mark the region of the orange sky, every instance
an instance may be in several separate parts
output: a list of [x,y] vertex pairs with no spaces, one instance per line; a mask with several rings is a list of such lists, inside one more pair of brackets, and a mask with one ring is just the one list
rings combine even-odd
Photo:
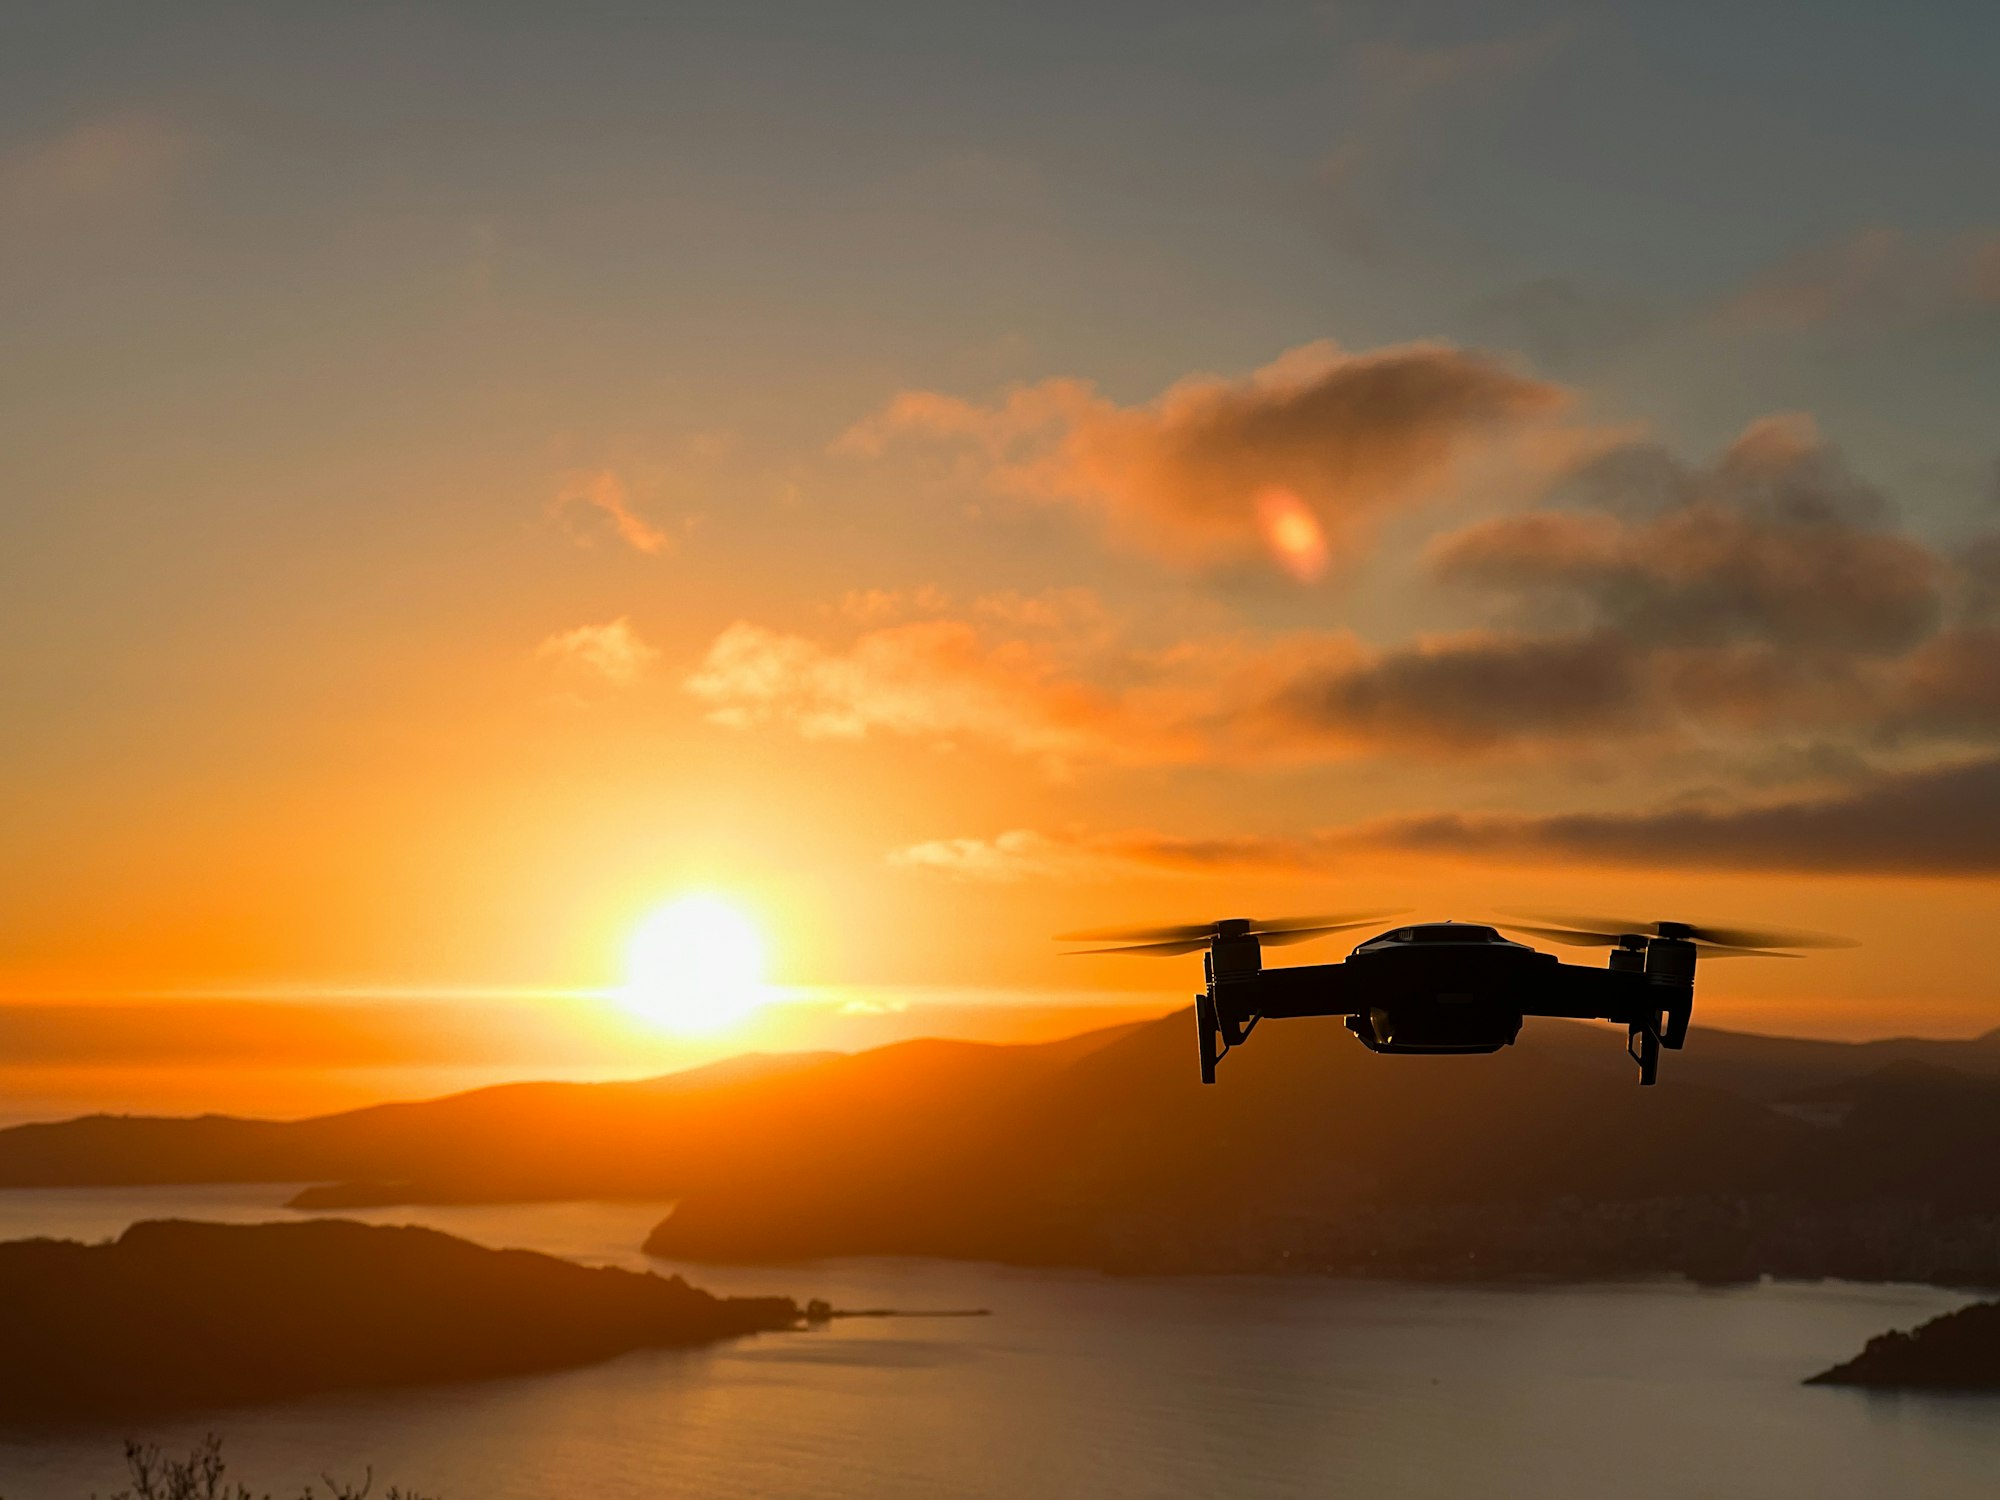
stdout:
[[[625,944],[649,911],[689,890],[724,894],[765,929],[777,982],[857,993],[1006,992],[1017,1006],[1179,1003],[1199,968],[1061,958],[1048,934],[1080,925],[1381,906],[1470,919],[1521,906],[1817,928],[1857,937],[1858,949],[1704,971],[1703,1018],[1802,1034],[1974,1033],[2000,1024],[2000,957],[1987,941],[2000,875],[2000,528],[1990,393],[2000,375],[1999,206],[1971,161],[1926,205],[1855,202],[1840,109],[1785,162],[1666,132],[1643,147],[1694,181],[1766,186],[1635,203],[1587,155],[1544,169],[1552,95],[1622,122],[1619,37],[1590,27],[1493,37],[1243,34],[1256,68],[1175,34],[1158,65],[1237,108],[1200,110],[1123,73],[1087,90],[1048,53],[951,44],[927,64],[830,40],[779,68],[759,37],[648,22],[614,50],[688,77],[624,74],[604,37],[382,35],[328,18],[310,46],[267,52],[241,35],[54,48],[0,139],[0,255],[35,301],[5,308],[12,491],[0,540],[7,734],[0,744],[0,992],[19,1005],[69,998],[594,991],[622,982]],[[1947,159],[1885,136],[1873,171]],[[797,1021],[792,1041],[856,1045],[855,1028]],[[1073,56],[1125,55],[1079,19]],[[1759,106],[1716,83],[1718,121]]]

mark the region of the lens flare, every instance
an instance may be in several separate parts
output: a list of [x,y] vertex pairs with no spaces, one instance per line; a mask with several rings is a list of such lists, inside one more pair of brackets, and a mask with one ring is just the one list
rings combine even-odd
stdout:
[[1292,490],[1272,487],[1260,493],[1256,500],[1257,519],[1266,542],[1281,566],[1302,582],[1316,579],[1325,569],[1328,559],[1328,547],[1323,529],[1317,517]]
[[769,994],[764,979],[766,944],[756,924],[737,907],[715,895],[690,893],[651,913],[635,932],[627,949],[627,981],[620,995],[626,1009],[679,1035],[703,1035],[719,1032],[747,1018],[762,1005]]

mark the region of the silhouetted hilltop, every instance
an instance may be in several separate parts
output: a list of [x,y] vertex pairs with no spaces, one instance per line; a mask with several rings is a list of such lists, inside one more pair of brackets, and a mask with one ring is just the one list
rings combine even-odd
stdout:
[[[1777,1102],[1905,1064],[1939,1067],[1974,1076],[2000,1079],[2000,1030],[1970,1039],[1892,1038],[1861,1042],[1770,1036],[1697,1027],[1687,1049],[1672,1056],[1662,1070],[1663,1083],[1686,1079],[1766,1102]],[[1624,1078],[1630,1067],[1615,1045],[1606,1048],[1604,1029],[1594,1025],[1536,1020],[1526,1025],[1516,1046]]]
[[[100,1116],[0,1130],[0,1187],[304,1181],[370,1185],[344,1201],[530,1201],[544,1198],[669,1196],[734,1170],[741,1160],[790,1154],[808,1136],[853,1153],[911,1151],[927,1136],[942,1148],[955,1128],[1130,1029],[1121,1027],[1042,1045],[1004,1046],[941,1040],[915,1040],[857,1054],[805,1054],[738,1060],[645,1081],[601,1084],[519,1083],[414,1103],[395,1103],[293,1122]],[[923,1136],[912,1137],[911,1118],[931,1121]]]
[[1806,1383],[1887,1388],[1925,1388],[1945,1390],[2000,1390],[2000,1303],[1978,1303],[1932,1320],[1910,1332],[1893,1331],[1871,1339],[1857,1357],[1809,1378]]
[[1971,1165],[2000,1153],[2000,1043],[1900,1041],[1853,1045],[1697,1031],[1656,1090],[1639,1091],[1615,1029],[1538,1020],[1516,1046],[1492,1057],[1384,1058],[1363,1050],[1332,1020],[1274,1022],[1227,1064],[1218,1088],[1196,1082],[1191,1017],[1184,1013],[1036,1047],[917,1040],[858,1054],[755,1059],[633,1084],[525,1084],[296,1122],[94,1119],[0,1131],[0,1183],[306,1180],[296,1206],[613,1197],[674,1198],[680,1206],[648,1244],[662,1256],[765,1261],[853,1253],[927,1254],[1161,1270],[1304,1269],[1424,1276],[1589,1275],[1674,1271],[1725,1282],[1765,1272],[2000,1285],[2000,1178]]
[[[1776,1274],[2000,1283],[2000,1180],[1967,1166],[2000,1149],[2000,1085],[1968,1077],[1964,1094],[1910,1099],[1895,1079],[1860,1086],[1843,1122],[1814,1123],[1681,1073],[1653,1092],[1636,1090],[1611,1033],[1553,1026],[1541,1042],[1489,1057],[1382,1058],[1357,1048],[1335,1022],[1280,1022],[1230,1060],[1221,1086],[1201,1090],[1187,1075],[1188,1016],[1176,1015],[1128,1034],[1036,1085],[942,1162],[915,1154],[839,1158],[804,1143],[782,1162],[746,1162],[726,1181],[689,1191],[647,1242],[650,1252],[677,1258],[775,1260],[867,1253],[973,1256],[1151,1270],[1319,1270],[1426,1276],[1589,1275],[1679,1271],[1710,1281]],[[1838,1044],[1807,1044],[1809,1061],[1842,1057]],[[1677,1064],[1710,1044],[1699,1034]],[[1850,1048],[1872,1066],[1881,1051]]]
[[[1628,1076],[1596,1072],[1532,1050],[1488,1057],[1382,1058],[1358,1048],[1336,1021],[1274,1023],[1230,1062],[1222,1085],[1201,1089],[1190,1066],[1191,1018],[1180,1013],[1135,1030],[1024,1091],[975,1131],[961,1129],[948,1157],[913,1150],[855,1157],[802,1140],[780,1161],[744,1161],[728,1181],[690,1191],[647,1245],[655,1253],[693,1259],[788,1259],[840,1254],[932,1254],[1174,1269],[1270,1266],[1317,1238],[1302,1225],[1354,1226],[1385,1215],[1569,1198],[1594,1202],[1726,1191],[1757,1194],[1776,1187],[1812,1129],[1735,1095],[1686,1083],[1641,1094]],[[1462,1262],[1471,1239],[1453,1229],[1440,1236]],[[1379,1231],[1361,1249],[1394,1250]]]
[[[1117,1027],[1050,1044],[1011,1047],[948,1041],[913,1041],[858,1054],[749,1056],[648,1081],[597,1084],[523,1083],[294,1121],[104,1116],[0,1129],[0,1187],[295,1181],[366,1185],[347,1201],[431,1201],[674,1194],[742,1156],[792,1151],[800,1128],[825,1133],[849,1155],[878,1144],[916,1148],[908,1122],[923,1119],[921,1138],[975,1129],[968,1117],[1004,1107],[1007,1099],[1136,1036],[1143,1027]],[[1687,1051],[1673,1055],[1661,1097],[1700,1084],[1764,1103],[1863,1077],[1901,1060],[1924,1061],[1975,1076],[2000,1078],[2000,1033],[1974,1041],[1899,1040],[1858,1044],[1766,1037],[1698,1029]],[[1524,1030],[1520,1045],[1488,1063],[1499,1069],[1537,1058],[1629,1089],[1631,1069],[1611,1032],[1589,1025],[1538,1020]],[[1216,1096],[1223,1099],[1273,1055],[1329,1047],[1302,1034],[1312,1023],[1275,1023],[1230,1064]],[[1191,1098],[1190,1023],[1183,1014],[1160,1023],[1159,1085]],[[1428,1060],[1387,1060],[1394,1077],[1424,1098],[1438,1074]],[[1362,1063],[1351,1039],[1336,1033],[1329,1045],[1336,1064]]]
[[0,1244],[0,1317],[8,1356],[0,1362],[0,1423],[101,1419],[135,1413],[265,1402],[329,1390],[463,1380],[580,1365],[642,1347],[685,1345],[796,1325],[800,1311],[788,1298],[719,1299],[676,1278],[588,1267],[533,1252],[483,1248],[435,1231],[322,1221],[244,1226],[170,1221],[141,1222],[107,1244],[32,1239]]

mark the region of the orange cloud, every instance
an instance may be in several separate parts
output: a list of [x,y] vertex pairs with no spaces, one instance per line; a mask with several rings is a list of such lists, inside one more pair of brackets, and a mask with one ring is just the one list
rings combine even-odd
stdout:
[[562,663],[618,687],[628,686],[638,681],[659,657],[659,651],[641,639],[626,616],[605,624],[583,626],[547,637],[536,649],[537,659]]
[[889,853],[891,866],[970,882],[1010,883],[1028,880],[1091,881],[1134,875],[1195,876],[1223,873],[1305,872],[1322,869],[1349,852],[1339,836],[1189,838],[1146,831],[1046,834],[1032,829],[1014,829],[990,838],[958,838],[924,841]]
[[1444,760],[1696,749],[1754,753],[1777,733],[1831,736],[1822,749],[1990,743],[2000,728],[2000,541],[1977,542],[1954,560],[1895,530],[1889,502],[1851,473],[1807,419],[1788,415],[1754,422],[1710,464],[1687,466],[1652,444],[1627,443],[1589,458],[1565,482],[1577,506],[1500,516],[1436,539],[1426,559],[1437,582],[1497,598],[1499,623],[1381,647],[1345,631],[1235,632],[1153,644],[1084,589],[975,599],[956,615],[936,591],[852,596],[845,614],[879,626],[841,644],[740,623],[717,640],[688,686],[724,724],[782,723],[809,735],[899,734],[945,744],[981,742],[1063,765],[1304,764],[1391,753]]
[[1574,755],[1617,745],[1662,749],[1734,735],[1745,746],[1774,729],[1815,728],[1863,738],[1896,732],[1937,738],[1955,725],[1990,726],[1994,675],[1971,637],[1936,636],[1915,654],[1874,661],[1753,641],[1656,643],[1610,627],[1542,634],[1471,629],[1381,649],[1343,631],[1221,635],[1148,648],[1109,618],[1038,632],[975,608],[966,616],[900,622],[836,643],[739,622],[720,634],[684,685],[724,727],[784,726],[809,738],[913,737],[941,747],[978,743],[1041,759],[1063,772],[1086,765],[1296,765],[1392,754],[1442,761]]
[[1829,876],[1879,875],[1985,879],[2000,876],[2000,760],[1988,759],[1873,777],[1839,794],[1760,804],[1676,804],[1649,811],[1544,815],[1450,813],[1386,818],[1301,835],[1186,838],[1151,832],[1045,834],[1017,829],[991,840],[960,838],[915,845],[889,856],[894,864],[971,880],[1090,879],[1125,874],[1303,873],[1377,867],[1387,855],[1498,866],[1543,865],[1772,872]]
[[1143,692],[1121,693],[1086,680],[1064,643],[989,632],[965,619],[937,618],[897,624],[864,633],[844,648],[738,621],[718,637],[684,687],[710,706],[713,721],[735,728],[779,722],[810,738],[861,738],[878,731],[948,745],[964,740],[990,744],[1062,767],[1077,761],[1140,764],[1200,758],[1198,739],[1149,705]]
[[990,839],[962,838],[927,841],[892,852],[887,858],[893,866],[974,881],[1009,882],[1071,875],[1096,862],[1088,849],[1077,841],[1052,838],[1029,829],[1009,830]]
[[898,440],[917,435],[955,445],[969,454],[974,472],[997,489],[1041,500],[1075,504],[1095,513],[1121,541],[1179,563],[1208,564],[1267,554],[1299,576],[1316,575],[1334,548],[1352,546],[1369,519],[1430,497],[1446,485],[1462,460],[1497,443],[1529,436],[1567,403],[1561,389],[1510,370],[1490,356],[1437,344],[1415,344],[1352,355],[1324,341],[1294,349],[1244,380],[1190,376],[1147,405],[1121,407],[1081,380],[1053,379],[1014,389],[996,406],[983,406],[932,391],[906,392],[844,435],[836,449],[861,456],[877,456]]
[[971,741],[1042,759],[1064,770],[1080,765],[1275,764],[1327,761],[1394,750],[1441,758],[1526,752],[1646,727],[1652,709],[1642,662],[1612,636],[1539,639],[1484,631],[1429,638],[1392,650],[1373,649],[1346,631],[1217,636],[1153,648],[1138,644],[1085,593],[1050,620],[1061,599],[978,601],[967,618],[936,618],[882,627],[839,645],[739,622],[720,634],[684,687],[709,705],[712,721],[738,730],[775,723],[812,738],[861,738],[881,732],[948,745]]
[[668,550],[670,539],[666,533],[648,522],[633,510],[627,485],[615,471],[607,469],[573,475],[560,488],[553,504],[553,511],[559,515],[574,515],[579,508],[586,512],[595,512],[621,540],[641,552],[656,555]]

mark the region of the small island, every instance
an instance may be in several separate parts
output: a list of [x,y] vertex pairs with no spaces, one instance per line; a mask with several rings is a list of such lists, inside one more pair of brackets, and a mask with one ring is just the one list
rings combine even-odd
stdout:
[[1857,1357],[1807,1379],[1806,1384],[1842,1385],[1881,1389],[1925,1389],[1945,1391],[2000,1391],[2000,1302],[1984,1302],[1938,1317],[1909,1332],[1892,1331],[1871,1339]]
[[138,1223],[104,1244],[39,1239],[0,1243],[0,1316],[9,1356],[0,1366],[0,1424],[107,1419],[276,1401],[328,1391],[470,1380],[579,1366],[642,1348],[682,1346],[801,1326],[803,1311],[789,1297],[719,1298],[676,1277],[584,1266],[536,1252],[488,1249],[431,1229],[319,1220],[251,1226],[162,1220]]

